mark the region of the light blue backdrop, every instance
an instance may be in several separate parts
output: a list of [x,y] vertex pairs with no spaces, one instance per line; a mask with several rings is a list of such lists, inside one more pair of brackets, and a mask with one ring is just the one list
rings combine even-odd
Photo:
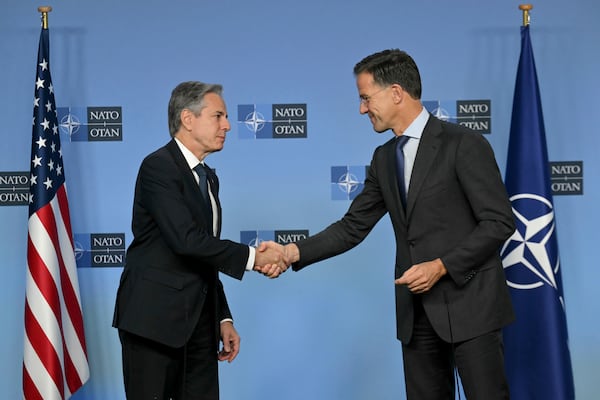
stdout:
[[[330,166],[369,164],[373,149],[391,136],[374,134],[367,118],[359,115],[352,66],[367,54],[396,46],[411,53],[422,71],[424,100],[491,99],[493,133],[488,137],[504,172],[514,81],[520,47],[518,2],[383,0],[358,1],[288,0],[221,1],[109,0],[101,2],[65,0],[55,3],[50,14],[51,67],[58,106],[123,106],[123,142],[69,142],[68,135],[62,137],[74,233],[124,232],[129,244],[133,186],[141,158],[168,141],[166,107],[171,89],[183,79],[223,83],[232,126],[223,152],[209,156],[208,162],[219,171],[224,211],[223,237],[238,240],[242,230],[308,229],[313,234],[342,215],[350,203],[330,200]],[[400,345],[395,338],[393,291],[394,240],[387,217],[357,249],[298,273],[289,273],[274,282],[249,273],[242,282],[222,277],[243,343],[238,360],[221,367],[222,399],[352,400],[404,398]],[[576,391],[579,399],[597,399],[596,385],[600,363],[600,303],[596,294],[600,273],[593,251],[598,239],[599,170],[597,119],[600,60],[600,3],[594,0],[549,1],[533,5],[531,34],[537,64],[551,161],[584,160],[584,196],[555,196],[555,204]],[[4,0],[0,16],[0,109],[1,131],[0,171],[29,171],[32,102],[39,31],[38,3],[19,0]],[[0,398],[21,399],[27,207],[0,207],[0,242],[2,277],[0,284]],[[123,399],[119,345],[116,331],[110,327],[114,297],[121,268],[79,269],[91,378],[75,399]],[[237,104],[307,103],[308,139],[283,140],[239,140],[237,130]]]

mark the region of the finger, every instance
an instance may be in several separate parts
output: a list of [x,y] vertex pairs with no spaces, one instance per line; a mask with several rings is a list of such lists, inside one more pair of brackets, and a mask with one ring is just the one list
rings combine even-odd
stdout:
[[231,347],[230,340],[228,339],[223,341],[223,347],[222,351],[226,353],[229,353],[231,351]]
[[228,361],[231,362],[236,358],[239,353],[240,349],[239,342],[233,342],[232,350]]
[[279,269],[277,268],[278,269],[274,269],[269,276],[269,278],[273,279],[279,277],[279,276],[281,273]]
[[406,275],[406,273],[399,278],[395,280],[395,283],[401,285],[410,285],[411,282]]
[[222,350],[218,353],[218,357],[219,361],[224,361],[229,359],[230,356],[231,355],[223,350]]
[[265,267],[264,272],[265,275],[270,277],[277,272],[278,268],[279,267],[275,264],[269,264],[269,265]]
[[255,249],[260,252],[264,252],[267,248],[267,243],[265,242],[261,242],[257,248]]

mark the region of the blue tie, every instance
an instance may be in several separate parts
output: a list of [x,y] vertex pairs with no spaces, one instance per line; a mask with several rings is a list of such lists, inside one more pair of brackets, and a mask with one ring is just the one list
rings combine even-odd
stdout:
[[405,161],[404,157],[403,148],[409,139],[409,137],[402,135],[397,139],[396,150],[397,177],[400,194],[401,199],[403,208],[406,209],[406,196],[405,173]]

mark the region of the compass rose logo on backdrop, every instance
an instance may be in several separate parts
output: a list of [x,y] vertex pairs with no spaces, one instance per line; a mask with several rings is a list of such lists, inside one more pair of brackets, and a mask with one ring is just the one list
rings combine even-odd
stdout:
[[247,129],[254,133],[255,135],[264,128],[266,122],[273,122],[271,121],[266,121],[264,115],[255,110],[248,114],[245,118],[244,123]]
[[68,135],[70,141],[74,142],[87,141],[91,142],[104,141],[122,141],[122,109],[119,105],[109,107],[57,107],[57,116],[61,133]]
[[556,275],[559,268],[559,261],[555,231],[554,213],[552,203],[547,199],[541,196],[533,194],[519,194],[511,197],[513,212],[516,218],[517,229],[504,245],[501,252],[504,267],[507,274],[507,282],[510,287],[524,290],[533,289],[546,285],[557,291]]
[[123,267],[125,264],[126,250],[124,233],[76,233],[74,236],[74,249],[77,266],[79,268],[102,267]]
[[332,200],[353,200],[362,190],[364,186],[364,182],[366,175],[367,166],[333,166],[331,169],[331,182]]
[[240,232],[240,242],[257,248],[263,241],[274,241],[280,244],[286,244],[294,242],[301,239],[306,239],[310,231],[301,229],[299,230],[249,230]]
[[59,125],[63,132],[69,135],[70,138],[79,131],[81,124],[79,119],[76,115],[69,113],[63,116],[60,120]]
[[459,124],[467,127],[483,134],[487,134],[491,133],[491,100],[463,100],[447,101],[431,100],[423,102],[424,107],[432,114],[436,117],[441,120]]
[[240,139],[274,139],[303,138],[307,138],[307,108],[306,104],[240,104],[238,107],[238,133]]

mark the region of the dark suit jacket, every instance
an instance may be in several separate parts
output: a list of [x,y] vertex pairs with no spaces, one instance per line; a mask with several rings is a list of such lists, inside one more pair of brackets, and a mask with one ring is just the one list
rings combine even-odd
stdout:
[[[502,327],[515,319],[498,250],[515,229],[512,211],[490,144],[482,136],[461,126],[444,122],[431,115],[422,135],[410,181],[406,212],[401,206],[395,163],[395,137],[375,150],[362,193],[355,198],[344,217],[320,233],[298,243],[301,260],[292,267],[297,271],[307,265],[344,252],[361,242],[387,211],[390,215],[396,239],[395,278],[399,277],[414,264],[441,258],[448,272],[428,293],[421,295],[424,308],[436,332],[443,340],[456,342],[465,340]],[[397,336],[404,344],[410,341],[413,329],[413,294],[404,286],[396,285]],[[374,254],[373,263],[379,262]]]
[[[212,221],[208,221],[201,193],[190,168],[175,141],[171,140],[168,144],[146,157],[141,165],[136,184],[132,225],[134,239],[128,249],[126,263],[118,290],[113,323],[114,327],[172,347],[182,347],[188,340],[199,319],[207,296],[214,296],[216,323],[222,319],[231,317],[222,285],[218,277],[218,270],[237,279],[242,278],[250,251],[247,246],[214,237],[211,233]],[[218,213],[221,222],[221,208],[219,204]]]

